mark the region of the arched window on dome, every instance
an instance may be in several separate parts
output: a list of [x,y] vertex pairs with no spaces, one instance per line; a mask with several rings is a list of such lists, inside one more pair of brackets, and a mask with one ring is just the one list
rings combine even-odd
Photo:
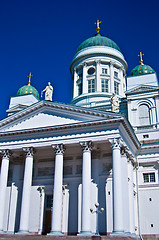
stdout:
[[150,125],[151,124],[150,117],[150,109],[148,105],[144,104],[143,104],[139,106],[138,110],[139,122],[140,126],[146,125]]

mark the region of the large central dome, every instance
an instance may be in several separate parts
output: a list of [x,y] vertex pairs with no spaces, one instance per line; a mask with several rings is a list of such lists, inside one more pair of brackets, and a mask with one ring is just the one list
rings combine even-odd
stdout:
[[117,44],[112,40],[106,37],[100,35],[102,34],[98,33],[95,36],[87,39],[83,42],[81,43],[77,49],[76,53],[79,52],[79,51],[89,47],[96,46],[105,46],[116,49],[117,50],[121,52],[121,51]]

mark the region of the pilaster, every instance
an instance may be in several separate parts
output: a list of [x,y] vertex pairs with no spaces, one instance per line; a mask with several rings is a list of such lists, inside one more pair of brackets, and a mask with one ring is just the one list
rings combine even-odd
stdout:
[[88,63],[84,62],[83,67],[83,80],[82,93],[88,93],[88,87],[87,84],[88,86],[86,77],[87,75],[87,64]]
[[101,85],[100,72],[100,63],[101,63],[99,59],[97,62],[96,60],[96,90],[97,92],[101,92]]
[[77,97],[78,95],[78,88],[77,84],[78,76],[76,70],[76,68],[74,68],[74,76],[73,89],[73,98]]
[[112,62],[110,62],[110,93],[114,93],[114,67]]

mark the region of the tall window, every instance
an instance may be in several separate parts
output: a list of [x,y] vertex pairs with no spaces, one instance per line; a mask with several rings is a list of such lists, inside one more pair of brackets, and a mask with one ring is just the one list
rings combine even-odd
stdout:
[[82,83],[81,81],[78,85],[78,96],[82,94]]
[[140,105],[138,110],[139,118],[139,123],[141,126],[144,125],[150,125],[150,118],[149,107],[145,104],[141,104],[143,105]]
[[101,86],[102,92],[108,92],[108,79],[101,79]]
[[118,78],[118,72],[114,71],[114,77]]
[[119,95],[119,83],[118,82],[114,82],[114,93],[118,95]]
[[102,68],[102,74],[107,74],[107,69],[106,68]]
[[143,175],[144,183],[151,182],[155,182],[155,173],[144,173]]
[[95,79],[91,79],[89,80],[88,81],[88,93],[95,92]]

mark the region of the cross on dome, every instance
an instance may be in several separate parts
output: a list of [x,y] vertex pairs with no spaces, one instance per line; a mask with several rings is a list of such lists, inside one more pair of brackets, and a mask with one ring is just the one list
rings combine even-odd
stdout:
[[101,32],[100,31],[100,28],[99,23],[100,25],[101,21],[97,20],[98,21],[93,24],[96,24],[97,27],[96,28],[97,33]]
[[140,64],[143,65],[143,61],[142,56],[144,56],[144,53],[143,55],[141,51],[139,55],[138,55],[140,58]]
[[31,77],[34,75],[31,75],[31,71],[28,77],[27,75],[28,79],[29,77],[28,84],[29,86],[31,82]]

